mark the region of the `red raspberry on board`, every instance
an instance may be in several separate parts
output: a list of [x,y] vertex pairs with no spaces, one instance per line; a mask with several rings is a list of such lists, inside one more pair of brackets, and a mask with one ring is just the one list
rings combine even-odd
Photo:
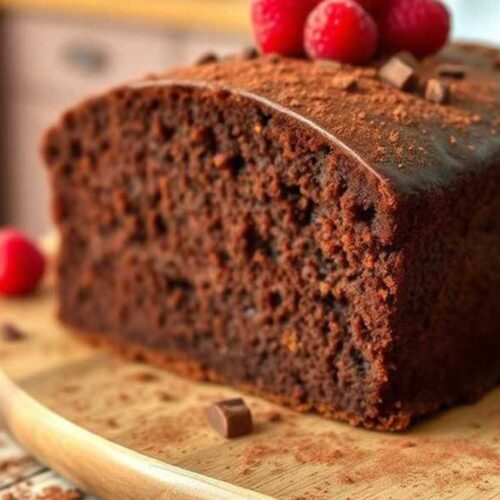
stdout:
[[321,0],[252,0],[251,9],[251,15],[255,40],[262,53],[276,53],[285,56],[298,56],[304,54],[303,39],[304,27],[308,15]]
[[362,64],[368,62],[376,51],[378,38],[377,27],[373,19],[359,4],[352,0],[325,0],[312,11],[307,20],[305,31],[305,45],[307,54],[313,59],[331,59],[350,64]]
[[43,275],[45,267],[45,260],[43,255],[33,243],[25,236],[20,232],[11,228],[5,228],[0,230],[0,294],[7,295],[22,295],[31,293],[38,285]]
[[378,18],[378,24],[382,50],[388,53],[395,53],[401,51],[409,51],[416,57],[421,58],[438,52],[445,44],[448,38],[450,30],[450,18],[448,10],[441,2],[434,0],[391,0]]

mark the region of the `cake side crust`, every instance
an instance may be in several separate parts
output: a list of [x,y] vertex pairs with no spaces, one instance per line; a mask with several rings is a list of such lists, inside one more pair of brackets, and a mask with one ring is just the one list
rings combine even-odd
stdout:
[[[210,64],[173,69],[161,74],[148,76],[145,80],[131,85],[155,86],[166,80],[195,81],[226,88],[240,89],[266,99],[313,122],[355,152],[373,172],[390,182],[402,193],[430,192],[447,186],[465,174],[493,166],[500,151],[500,136],[497,110],[500,103],[500,73],[496,67],[500,51],[496,49],[477,45],[451,44],[438,54],[419,62],[418,76],[423,81],[437,77],[441,66],[448,63],[462,63],[466,69],[464,78],[450,82],[452,98],[448,105],[437,105],[427,101],[420,94],[400,91],[382,82],[378,75],[379,61],[368,67],[338,66],[298,59],[263,56],[248,61],[237,57],[224,59]],[[355,79],[357,90],[347,91],[343,88],[346,79]]]
[[400,414],[395,414],[381,420],[365,419],[361,415],[333,409],[328,405],[309,403],[303,403],[291,397],[279,396],[248,383],[233,383],[215,371],[204,367],[198,360],[186,358],[184,352],[177,352],[161,353],[147,348],[137,343],[132,343],[116,337],[103,336],[99,333],[79,330],[59,317],[60,322],[73,334],[94,347],[102,348],[124,359],[137,362],[144,362],[197,382],[210,382],[218,384],[229,385],[251,395],[257,396],[276,404],[285,406],[295,411],[302,413],[314,412],[321,416],[329,419],[372,430],[391,432],[400,432],[408,429],[420,415]]

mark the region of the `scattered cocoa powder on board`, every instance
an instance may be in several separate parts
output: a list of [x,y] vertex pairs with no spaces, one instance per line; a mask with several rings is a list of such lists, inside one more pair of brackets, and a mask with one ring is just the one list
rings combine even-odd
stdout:
[[130,380],[134,380],[140,382],[151,382],[156,381],[158,380],[158,376],[150,372],[143,371],[145,372],[136,372],[129,375],[128,377]]

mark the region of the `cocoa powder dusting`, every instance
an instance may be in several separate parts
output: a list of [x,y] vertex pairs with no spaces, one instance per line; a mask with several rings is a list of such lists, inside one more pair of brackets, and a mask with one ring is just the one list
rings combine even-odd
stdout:
[[[499,103],[499,75],[493,66],[498,51],[467,45],[451,45],[436,57],[422,60],[418,67],[418,77],[423,81],[436,77],[439,67],[457,60],[467,60],[467,71],[462,79],[449,79],[449,92],[453,97],[450,105],[436,106],[417,91],[408,93],[391,87],[377,78],[377,62],[374,67],[362,68],[274,56],[263,56],[248,61],[237,57],[215,64],[175,70],[161,76],[172,79],[220,82],[227,88],[242,88],[285,106],[320,125],[362,156],[368,163],[403,182],[408,180],[407,173],[429,170],[435,178],[436,171],[448,158],[443,152],[462,161],[466,158],[482,159],[477,152],[468,150],[465,141],[474,138],[487,143],[492,151],[498,127],[496,120]],[[396,128],[400,132],[399,148],[387,148],[387,129]],[[406,154],[419,146],[423,148],[417,156]],[[447,89],[442,96],[431,96],[435,100],[447,100]],[[457,142],[450,145],[449,136],[455,137]],[[426,126],[426,135],[422,135],[421,124]],[[479,115],[481,122],[475,120]],[[446,175],[444,168],[441,175]]]
[[275,411],[267,414],[267,421],[273,423],[275,423],[283,421],[283,415],[279,412]]
[[[258,468],[265,467],[291,456],[300,464],[327,466],[338,472],[334,482],[346,485],[372,485],[385,479],[395,481],[402,486],[410,485],[419,478],[428,482],[429,486],[441,491],[458,484],[473,485],[479,488],[487,488],[485,477],[500,475],[500,454],[495,450],[484,445],[476,444],[471,439],[436,439],[419,437],[415,439],[398,438],[379,441],[379,448],[370,451],[358,447],[355,440],[348,434],[325,433],[310,439],[291,429],[285,437],[268,440],[257,440],[246,448],[244,474],[248,475]],[[466,467],[454,465],[464,463],[464,459],[471,463]]]
[[175,399],[174,396],[167,392],[163,390],[160,390],[156,392],[156,394],[159,400],[163,402],[169,402]]

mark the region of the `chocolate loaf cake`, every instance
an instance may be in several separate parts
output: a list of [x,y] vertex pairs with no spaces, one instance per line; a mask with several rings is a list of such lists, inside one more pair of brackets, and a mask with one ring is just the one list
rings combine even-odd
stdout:
[[[416,418],[456,403],[474,400],[500,381],[500,151],[498,51],[474,46],[450,46],[437,57],[422,61],[417,73],[421,82],[442,73],[452,91],[449,105],[428,102],[418,88],[412,93],[398,90],[380,80],[375,66],[359,68],[273,56],[239,56],[172,71],[111,90],[68,111],[46,137],[43,148],[53,190],[53,214],[63,240],[57,272],[61,320],[92,339],[113,345],[128,355],[157,363],[192,377],[230,383],[301,410],[315,410],[323,415],[370,428],[405,430]],[[443,63],[461,64],[462,73],[442,71]]]

